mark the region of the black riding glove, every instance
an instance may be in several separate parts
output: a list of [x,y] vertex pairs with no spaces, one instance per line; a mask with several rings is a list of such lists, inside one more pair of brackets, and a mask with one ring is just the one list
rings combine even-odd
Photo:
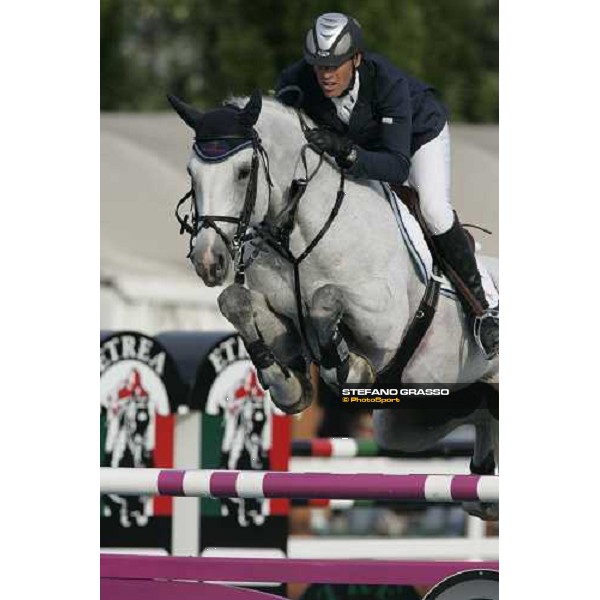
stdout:
[[339,166],[343,168],[349,168],[353,163],[356,157],[355,149],[351,140],[332,131],[324,129],[311,129],[306,134],[306,138],[309,144],[315,148],[320,152],[325,152],[334,158]]

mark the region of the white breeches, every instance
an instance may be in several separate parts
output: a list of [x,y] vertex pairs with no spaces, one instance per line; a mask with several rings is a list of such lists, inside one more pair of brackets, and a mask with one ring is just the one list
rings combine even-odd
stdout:
[[420,147],[412,157],[412,162],[407,184],[419,192],[421,210],[425,220],[434,235],[439,235],[449,230],[453,223],[454,217],[451,201],[451,170],[450,137],[448,124],[447,123],[437,137]]

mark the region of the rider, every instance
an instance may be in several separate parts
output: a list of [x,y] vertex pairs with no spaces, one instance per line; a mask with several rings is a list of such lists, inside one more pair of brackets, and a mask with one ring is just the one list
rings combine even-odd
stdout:
[[[381,56],[364,51],[361,27],[355,19],[340,13],[327,13],[318,17],[306,36],[304,58],[283,71],[277,85],[277,96],[280,101],[301,107],[320,127],[307,132],[307,141],[315,148],[332,156],[340,167],[356,178],[375,179],[397,184],[408,183],[419,192],[422,213],[432,234],[436,249],[465,284],[487,315],[480,322],[480,339],[485,352],[490,358],[498,354],[499,338],[498,313],[490,312],[472,248],[451,204],[450,195],[450,139],[446,109],[436,97],[432,87],[401,71]],[[473,324],[476,317],[470,304],[461,297],[463,305]]]

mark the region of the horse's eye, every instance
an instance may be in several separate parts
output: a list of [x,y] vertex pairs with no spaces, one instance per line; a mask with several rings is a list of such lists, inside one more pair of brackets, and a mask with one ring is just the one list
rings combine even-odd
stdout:
[[238,175],[238,180],[242,180],[247,178],[250,174],[250,168],[248,167],[243,167],[239,170]]

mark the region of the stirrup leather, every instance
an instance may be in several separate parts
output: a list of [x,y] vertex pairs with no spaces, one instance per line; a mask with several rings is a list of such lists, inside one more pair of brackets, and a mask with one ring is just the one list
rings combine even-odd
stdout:
[[495,349],[488,351],[484,346],[481,339],[481,329],[483,321],[488,318],[494,319],[499,322],[499,310],[495,309],[486,309],[483,314],[474,317],[473,324],[473,334],[475,341],[487,360],[490,360],[499,354]]

